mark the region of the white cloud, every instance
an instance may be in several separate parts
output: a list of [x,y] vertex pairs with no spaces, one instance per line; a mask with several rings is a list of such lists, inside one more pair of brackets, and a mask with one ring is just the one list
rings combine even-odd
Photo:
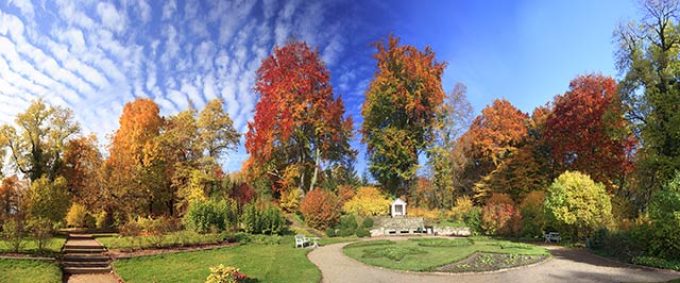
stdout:
[[17,7],[20,11],[27,19],[31,20],[33,19],[35,15],[34,8],[30,0],[9,0],[8,4]]
[[127,19],[125,15],[124,11],[118,11],[113,4],[102,2],[100,2],[97,6],[96,10],[102,22],[105,27],[111,30],[119,33],[124,31],[126,27],[126,23]]

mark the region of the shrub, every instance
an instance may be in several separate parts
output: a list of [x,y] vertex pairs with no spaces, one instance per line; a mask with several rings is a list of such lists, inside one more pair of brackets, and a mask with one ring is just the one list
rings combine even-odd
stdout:
[[471,229],[474,234],[479,234],[482,230],[482,224],[481,226],[482,220],[482,209],[478,207],[473,207],[473,208],[469,210],[467,214],[466,213],[463,220],[465,224],[465,225]]
[[562,234],[580,239],[587,237],[594,231],[607,226],[612,222],[611,205],[610,198],[605,189],[604,185],[595,182],[587,175],[577,172],[566,171],[557,178],[548,189],[545,201],[544,203],[547,223],[559,229]]
[[183,221],[187,229],[200,233],[215,232],[223,231],[235,225],[237,217],[237,210],[236,203],[232,200],[211,200],[204,201],[195,201],[191,202],[187,211],[183,219]]
[[371,234],[369,230],[363,227],[361,227],[357,229],[355,233],[357,237],[367,237],[371,236]]
[[107,228],[108,227],[107,218],[108,215],[106,211],[101,211],[101,212],[96,214],[95,217],[95,222],[96,228],[101,229]]
[[544,208],[543,204],[545,199],[545,194],[541,191],[531,191],[525,198],[520,205],[520,210],[523,220],[523,225],[521,231],[521,235],[528,237],[537,237],[542,235],[544,226],[545,225]]
[[340,216],[339,205],[337,197],[332,193],[326,190],[316,189],[315,190],[308,192],[301,204],[300,211],[302,212],[305,222],[311,227],[322,230],[333,226],[337,221]]
[[7,220],[3,223],[2,230],[2,238],[8,243],[10,247],[13,252],[18,252],[23,247],[24,241],[24,224],[22,220],[12,218],[12,219]]
[[440,215],[440,214],[439,210],[432,210],[424,208],[412,207],[414,208],[411,208],[407,209],[407,214],[412,217],[421,217],[427,220],[434,221],[438,220]]
[[70,208],[66,216],[66,220],[67,226],[72,227],[85,227],[85,218],[87,214],[86,208],[82,205],[77,203],[73,203]]
[[299,189],[295,188],[292,188],[282,193],[280,203],[282,209],[288,212],[296,212],[299,207],[300,203],[301,193]]
[[283,232],[285,228],[285,221],[279,209],[267,203],[252,203],[245,206],[243,214],[242,223],[246,232],[254,234],[278,234]]
[[329,228],[327,228],[325,233],[327,237],[335,237],[337,236],[336,229],[331,227]]
[[676,176],[659,191],[652,196],[649,209],[649,216],[652,223],[652,237],[649,244],[651,253],[666,259],[675,260],[680,260],[680,171]]
[[239,269],[235,267],[229,266],[225,266],[221,264],[210,268],[210,274],[207,278],[205,282],[208,283],[236,283],[245,282],[249,278],[245,274],[241,273]]
[[465,196],[456,199],[455,205],[447,214],[448,217],[455,221],[463,221],[465,217],[470,211],[473,207],[473,202],[469,197]]
[[367,228],[372,228],[374,225],[374,220],[372,219],[373,218],[368,217],[364,218],[362,223],[362,227]]
[[512,219],[516,212],[513,202],[509,195],[500,193],[493,193],[482,210],[482,228],[487,234],[496,235],[509,235],[513,232],[512,228]]
[[345,215],[340,218],[339,231],[338,235],[344,237],[354,235],[358,226],[356,219],[353,215]]
[[45,248],[49,243],[51,241],[53,228],[50,220],[43,218],[35,218],[29,220],[27,224],[29,232],[34,240],[36,241],[38,250],[43,251],[45,250]]
[[143,232],[142,227],[137,223],[138,222],[133,220],[119,226],[119,234],[122,236],[138,236]]
[[360,187],[353,198],[346,202],[343,206],[343,211],[349,214],[353,214],[364,217],[367,216],[388,215],[391,202],[377,187]]
[[633,258],[632,262],[636,264],[666,269],[680,270],[680,261],[666,260],[662,258],[646,256],[637,257]]

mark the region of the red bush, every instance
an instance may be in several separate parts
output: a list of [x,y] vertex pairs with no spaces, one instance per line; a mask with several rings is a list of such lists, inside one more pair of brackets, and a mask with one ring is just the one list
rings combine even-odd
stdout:
[[340,204],[340,206],[345,205],[343,204],[353,198],[355,194],[355,190],[350,186],[346,185],[340,185],[338,189],[338,196]]
[[487,234],[502,235],[510,235],[518,232],[521,228],[521,215],[515,206],[509,195],[502,193],[496,193],[491,196],[482,210],[482,228]]
[[316,189],[306,194],[300,206],[300,210],[302,213],[306,223],[310,226],[314,228],[323,230],[335,224],[340,216],[340,208],[338,198],[332,193],[326,190]]

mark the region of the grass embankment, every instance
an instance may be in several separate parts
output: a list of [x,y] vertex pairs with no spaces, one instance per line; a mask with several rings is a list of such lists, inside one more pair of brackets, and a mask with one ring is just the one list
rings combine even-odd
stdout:
[[39,282],[50,283],[58,283],[62,281],[62,273],[56,262],[24,259],[0,259],[0,282],[27,283]]
[[477,252],[535,256],[548,256],[549,254],[544,248],[524,243],[516,243],[508,241],[491,239],[486,237],[474,237],[457,239],[435,238],[421,238],[399,241],[382,240],[359,242],[347,245],[344,249],[345,254],[357,260],[370,265],[402,270],[419,271],[430,271],[442,266],[462,260]]
[[245,274],[259,282],[319,282],[321,277],[320,271],[307,259],[306,254],[311,250],[294,248],[294,240],[292,236],[280,237],[280,241],[272,241],[268,244],[263,241],[255,241],[236,246],[204,251],[198,251],[148,256],[118,260],[114,262],[114,267],[117,273],[127,282],[204,282],[209,273],[209,267],[221,264],[238,267]]
[[189,231],[180,231],[157,236],[129,236],[125,237],[114,234],[109,234],[95,235],[96,240],[109,249],[133,250],[159,248],[185,247],[192,246],[216,244],[229,240],[234,236],[230,234],[223,233],[201,234]]

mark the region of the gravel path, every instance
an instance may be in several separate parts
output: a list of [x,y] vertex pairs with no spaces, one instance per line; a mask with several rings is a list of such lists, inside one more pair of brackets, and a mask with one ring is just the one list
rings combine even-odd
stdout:
[[586,250],[555,247],[548,247],[553,257],[545,262],[532,266],[496,272],[459,274],[404,272],[369,266],[343,255],[342,249],[347,243],[339,243],[318,248],[308,254],[309,259],[320,268],[324,283],[343,282],[351,282],[355,283],[364,282],[426,282],[430,283],[445,282],[500,282],[504,283],[527,282],[660,282],[680,278],[680,272],[642,268],[615,262],[606,259],[592,254]]

